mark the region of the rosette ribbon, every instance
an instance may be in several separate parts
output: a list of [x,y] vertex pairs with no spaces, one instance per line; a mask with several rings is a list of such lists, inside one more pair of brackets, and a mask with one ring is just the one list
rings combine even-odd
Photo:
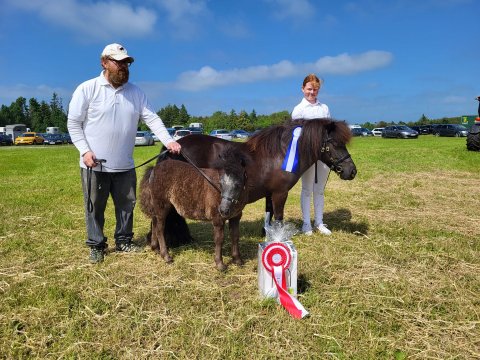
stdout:
[[288,147],[284,160],[282,164],[282,170],[289,172],[296,172],[298,168],[299,159],[298,148],[298,141],[302,131],[302,127],[294,127],[292,134],[292,138]]
[[299,301],[287,291],[286,272],[290,265],[291,259],[291,252],[285,244],[278,242],[272,242],[271,244],[267,245],[262,254],[262,263],[266,270],[271,274],[277,289],[281,305],[289,312],[292,317],[300,319],[308,315],[309,314]]

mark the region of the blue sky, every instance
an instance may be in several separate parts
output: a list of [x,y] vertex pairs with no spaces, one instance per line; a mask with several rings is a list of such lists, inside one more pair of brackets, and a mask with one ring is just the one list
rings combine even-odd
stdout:
[[385,0],[336,1],[310,0],[107,0],[0,0],[0,104],[9,105],[20,96],[49,101],[54,91],[59,94],[66,109],[76,86],[85,80],[98,76],[101,70],[99,57],[104,45],[114,42],[122,43],[136,60],[131,69],[131,80],[145,91],[155,110],[170,104],[185,105],[190,115],[210,115],[216,111],[256,111],[259,115],[291,109],[302,99],[301,84],[306,74],[313,72],[326,81],[319,95],[320,100],[328,105],[333,117],[353,123],[388,121],[416,121],[424,114],[430,118],[450,117],[476,113],[478,103],[474,99],[480,92],[480,0]]

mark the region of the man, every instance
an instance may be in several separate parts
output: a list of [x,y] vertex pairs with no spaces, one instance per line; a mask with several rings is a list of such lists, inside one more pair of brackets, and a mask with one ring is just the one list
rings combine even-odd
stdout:
[[147,124],[169,151],[179,154],[181,147],[169,134],[162,121],[152,109],[143,91],[129,82],[129,68],[135,59],[128,55],[127,51],[122,45],[114,43],[106,46],[101,55],[102,73],[97,77],[80,84],[73,94],[69,109],[67,126],[73,143],[80,152],[80,166],[86,216],[87,239],[86,243],[90,248],[90,262],[95,263],[103,262],[107,241],[103,229],[105,220],[104,213],[109,195],[112,196],[116,214],[115,241],[115,250],[121,252],[131,252],[138,248],[132,243],[133,233],[133,215],[136,199],[136,173],[134,168],[133,153],[137,128],[140,120]]

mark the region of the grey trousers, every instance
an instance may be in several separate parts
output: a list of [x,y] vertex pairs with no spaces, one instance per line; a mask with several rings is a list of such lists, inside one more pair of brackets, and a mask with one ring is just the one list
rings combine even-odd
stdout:
[[133,234],[133,216],[136,200],[136,173],[134,169],[124,172],[100,172],[92,171],[90,181],[90,197],[88,186],[88,170],[81,168],[81,178],[84,197],[85,216],[87,235],[86,246],[105,248],[107,245],[107,237],[105,237],[103,229],[105,221],[104,213],[109,195],[111,195],[113,200],[115,210],[116,224],[114,236],[116,244],[126,243],[132,240]]

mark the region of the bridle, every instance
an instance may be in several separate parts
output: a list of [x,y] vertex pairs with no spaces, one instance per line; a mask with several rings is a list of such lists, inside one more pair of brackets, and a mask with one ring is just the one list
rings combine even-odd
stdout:
[[333,138],[327,136],[324,140],[322,144],[321,151],[321,153],[326,153],[329,157],[330,165],[327,164],[331,170],[333,170],[335,173],[340,174],[343,170],[343,169],[341,165],[344,161],[352,157],[351,156],[347,151],[347,154],[342,157],[338,159],[334,159],[330,151],[330,147],[329,147],[328,143],[333,143]]

